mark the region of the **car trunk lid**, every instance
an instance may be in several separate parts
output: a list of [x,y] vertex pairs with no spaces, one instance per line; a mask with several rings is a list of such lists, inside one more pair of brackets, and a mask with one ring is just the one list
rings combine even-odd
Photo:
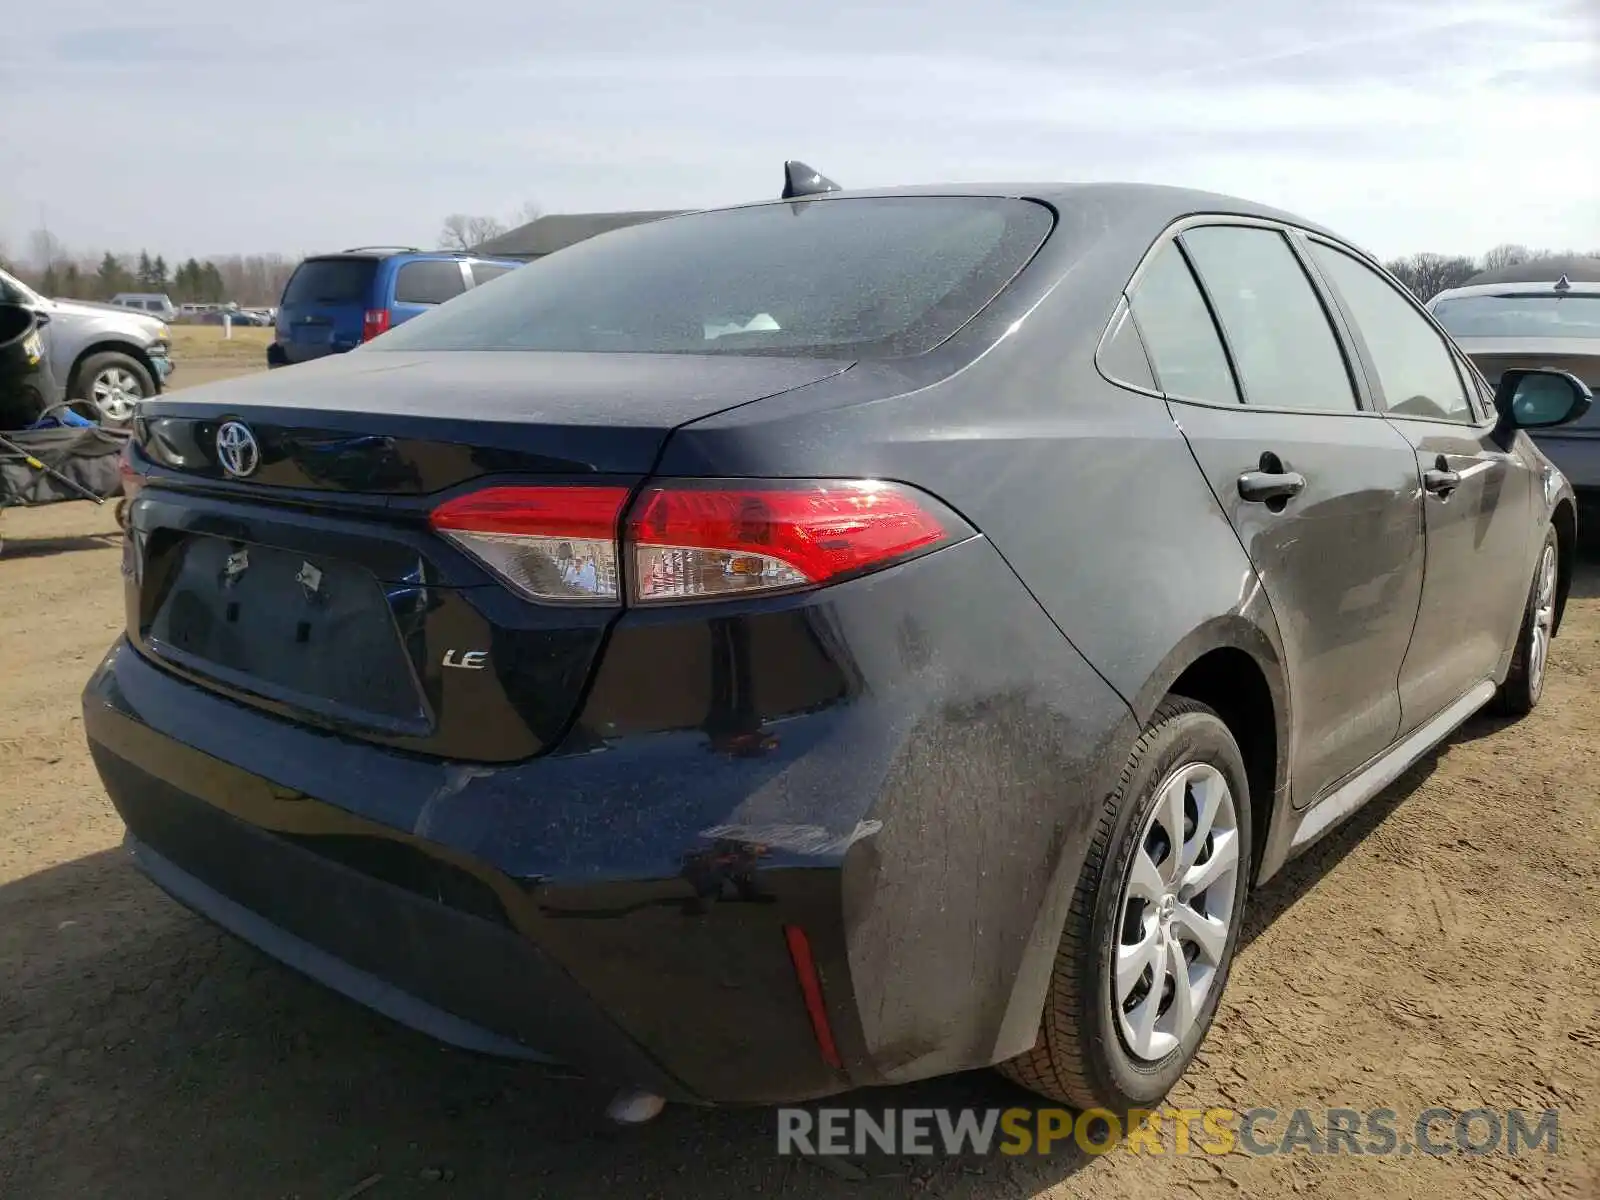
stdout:
[[[418,355],[364,351],[308,366],[161,397],[142,411],[136,435],[147,478],[128,514],[128,635],[145,655],[202,686],[282,716],[422,753],[476,761],[512,761],[544,751],[565,733],[617,607],[534,603],[516,594],[460,546],[430,529],[429,515],[445,501],[494,482],[635,488],[650,472],[671,429],[695,418],[824,379],[850,366],[844,361],[719,356],[450,353]],[[255,457],[228,470],[218,434],[230,423],[247,431]]]

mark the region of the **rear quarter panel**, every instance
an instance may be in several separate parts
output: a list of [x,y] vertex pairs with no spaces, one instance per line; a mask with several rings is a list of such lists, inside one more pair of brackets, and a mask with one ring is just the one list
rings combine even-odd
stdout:
[[1253,570],[1162,398],[1110,384],[1096,369],[1093,355],[1127,278],[1164,221],[1143,236],[1108,239],[1065,264],[1039,261],[942,351],[899,363],[861,364],[839,377],[694,422],[671,435],[657,470],[665,475],[872,477],[908,481],[940,497],[988,537],[1055,624],[1144,720],[1183,668],[1211,644],[1237,646],[1259,661],[1271,681],[1282,658],[1277,628]]
[[[1277,626],[1258,580],[1161,398],[1119,388],[1100,377],[1093,363],[1095,346],[1145,242],[1081,260],[1054,286],[1024,279],[944,351],[894,364],[862,364],[830,380],[693,423],[671,435],[657,469],[664,476],[877,477],[910,482],[940,497],[983,533],[997,551],[987,569],[1011,573],[1059,634],[1132,710],[1128,721],[1109,726],[1089,765],[1058,773],[1057,816],[1066,839],[1025,838],[1018,821],[1038,829],[1039,811],[1011,807],[1002,794],[972,809],[970,780],[918,800],[921,835],[896,848],[889,820],[876,841],[873,887],[893,889],[903,898],[894,918],[905,930],[875,929],[870,946],[939,941],[918,929],[950,923],[918,864],[951,861],[998,875],[998,886],[970,890],[973,930],[1031,929],[1028,952],[1016,961],[977,949],[945,949],[973,980],[1013,989],[1005,1020],[993,1034],[996,1059],[1030,1046],[1066,903],[1082,869],[1089,823],[1111,788],[1133,741],[1182,671],[1210,649],[1236,647],[1258,662],[1274,696],[1277,747],[1290,750],[1290,705]],[[922,777],[963,780],[971,759],[953,742],[918,745]],[[875,1041],[900,1045],[917,1074],[928,1064],[914,1030],[879,1028]],[[972,606],[964,612],[976,640],[998,616],[992,607]],[[991,861],[969,853],[972,843],[1032,847]],[[1279,753],[1272,802],[1286,791],[1285,753]],[[1052,670],[1039,654],[1032,669]],[[1019,730],[1033,718],[1018,710]]]

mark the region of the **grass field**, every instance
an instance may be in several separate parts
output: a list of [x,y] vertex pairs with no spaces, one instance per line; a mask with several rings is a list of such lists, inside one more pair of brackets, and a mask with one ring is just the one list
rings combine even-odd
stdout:
[[269,327],[235,327],[230,338],[225,338],[221,326],[194,325],[190,326],[173,326],[173,356],[177,368],[170,382],[174,389],[212,382],[266,368],[266,347],[273,338],[274,330]]

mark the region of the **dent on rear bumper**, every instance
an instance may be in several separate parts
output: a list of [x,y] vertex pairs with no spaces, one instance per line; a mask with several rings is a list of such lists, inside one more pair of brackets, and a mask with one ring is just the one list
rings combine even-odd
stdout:
[[[1031,1046],[1088,829],[1136,731],[1125,705],[1073,649],[982,539],[813,595],[695,614],[629,612],[618,622],[579,719],[556,754],[494,768],[399,755],[249,711],[166,675],[119,643],[85,692],[85,728],[94,746],[246,823],[314,849],[337,839],[400,844],[481,881],[517,934],[535,944],[688,1094],[712,1100],[776,1101],[985,1065]],[[821,1063],[781,934],[790,923],[808,931],[845,1071]]]

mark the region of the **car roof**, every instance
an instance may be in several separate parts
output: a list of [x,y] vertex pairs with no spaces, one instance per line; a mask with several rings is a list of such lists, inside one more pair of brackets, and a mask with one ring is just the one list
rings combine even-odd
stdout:
[[[1056,182],[958,182],[875,188],[844,189],[787,199],[769,199],[700,211],[706,213],[800,203],[824,203],[892,197],[963,197],[1024,199],[1045,203],[1064,215],[1073,214],[1081,226],[1098,227],[1128,248],[1137,243],[1140,256],[1156,234],[1175,222],[1191,216],[1235,216],[1272,221],[1323,235],[1378,262],[1370,253],[1330,229],[1282,209],[1230,195],[1179,186],[1133,182]],[[666,222],[697,214],[662,217]]]
[[[846,189],[788,200],[777,199],[754,202],[759,205],[901,196],[960,196],[1030,199],[1056,205],[1090,204],[1107,207],[1132,206],[1150,213],[1167,213],[1173,220],[1196,213],[1251,216],[1278,221],[1337,237],[1332,231],[1289,212],[1243,198],[1202,190],[1169,185],[1132,182],[964,182],[863,189]],[[727,207],[752,207],[748,204]]]
[[1464,282],[1464,286],[1494,284],[1499,285],[1525,283],[1537,285],[1565,278],[1572,283],[1600,283],[1600,258],[1571,254],[1544,257],[1485,271],[1471,277]]
[[1469,284],[1441,291],[1431,298],[1428,303],[1430,308],[1441,300],[1475,296],[1501,296],[1578,295],[1600,295],[1600,282],[1578,281],[1567,280],[1567,287],[1558,288],[1559,279],[1549,279],[1536,281]]
[[357,247],[352,249],[307,255],[303,261],[350,259],[376,261],[393,258],[439,259],[485,261],[504,261],[493,256],[465,250],[425,250],[400,247]]

